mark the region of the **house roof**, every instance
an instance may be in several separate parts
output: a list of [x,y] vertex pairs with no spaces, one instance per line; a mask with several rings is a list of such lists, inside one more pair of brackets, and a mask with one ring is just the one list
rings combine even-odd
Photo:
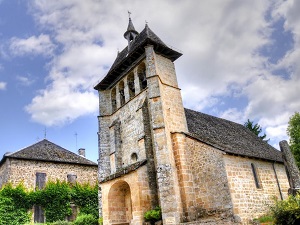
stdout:
[[76,154],[57,145],[51,142],[46,139],[43,140],[32,145],[15,152],[11,153],[6,153],[1,161],[1,165],[5,160],[7,158],[22,159],[40,161],[55,162],[64,163],[77,164],[86,165],[97,166],[97,164],[83,157]]
[[282,162],[282,153],[278,150],[269,145],[268,143],[262,140],[249,130],[245,127],[243,125],[202,113],[188,109],[185,109],[185,113],[187,121],[188,129],[191,136],[201,141],[217,148],[227,153],[239,155],[248,157],[252,157],[262,159]]
[[131,66],[134,61],[138,59],[143,55],[145,51],[144,47],[147,45],[152,45],[156,53],[158,53],[168,58],[172,61],[174,61],[182,55],[182,54],[174,50],[169,47],[151,30],[147,24],[146,25],[142,32],[138,34],[132,42],[130,42],[130,46],[129,51],[127,45],[118,55],[106,76],[94,88],[97,90],[104,90],[108,88],[112,83],[120,78],[123,74],[123,72],[127,70]]

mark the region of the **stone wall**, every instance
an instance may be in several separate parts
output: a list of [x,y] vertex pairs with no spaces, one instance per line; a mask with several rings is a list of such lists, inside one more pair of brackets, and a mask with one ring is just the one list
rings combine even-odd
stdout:
[[102,199],[103,219],[104,225],[112,224],[117,223],[129,223],[132,225],[138,225],[142,224],[144,220],[143,216],[146,211],[151,209],[151,191],[149,185],[147,166],[142,166],[136,170],[115,179],[100,184],[101,187]]
[[0,167],[0,188],[6,183],[8,182],[10,173],[10,161],[8,158]]
[[195,206],[194,204],[196,215],[195,219],[212,216],[217,217],[228,217],[232,216],[232,205],[224,161],[223,160],[223,152],[205,144],[201,142],[195,140],[191,138],[187,138],[187,150],[189,153],[189,161],[190,169],[192,173],[189,175],[191,181],[194,185],[195,201]]
[[34,189],[36,184],[36,173],[46,173],[46,181],[50,181],[50,180],[54,181],[58,179],[62,181],[67,181],[67,175],[69,174],[76,175],[77,177],[76,181],[80,183],[86,183],[95,184],[97,180],[97,166],[91,166],[75,164],[57,163],[49,162],[35,161],[16,159],[10,159],[10,176],[8,182],[12,182],[13,185],[17,185],[21,182],[23,182],[26,188]]
[[[251,219],[259,217],[265,213],[269,205],[273,204],[273,196],[280,200],[281,198],[273,167],[273,163],[265,161],[229,155],[225,155],[224,158],[228,179],[233,206],[234,214],[239,216],[245,224]],[[275,163],[274,165],[279,183],[283,198],[286,198],[289,186],[288,181],[283,164]],[[258,188],[256,184],[251,164],[253,164],[256,171],[257,179],[259,186]]]

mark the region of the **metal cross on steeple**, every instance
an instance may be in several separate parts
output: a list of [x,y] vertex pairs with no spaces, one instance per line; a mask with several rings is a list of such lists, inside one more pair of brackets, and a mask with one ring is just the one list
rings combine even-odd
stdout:
[[128,13],[129,19],[131,14],[131,13],[128,9]]

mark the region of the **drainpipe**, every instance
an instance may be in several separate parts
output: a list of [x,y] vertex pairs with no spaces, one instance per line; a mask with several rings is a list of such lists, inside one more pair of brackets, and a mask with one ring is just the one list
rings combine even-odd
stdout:
[[276,161],[274,161],[272,165],[273,167],[274,172],[276,180],[280,195],[281,199],[282,201],[283,199],[282,192],[280,186],[277,174],[275,169],[275,165]]

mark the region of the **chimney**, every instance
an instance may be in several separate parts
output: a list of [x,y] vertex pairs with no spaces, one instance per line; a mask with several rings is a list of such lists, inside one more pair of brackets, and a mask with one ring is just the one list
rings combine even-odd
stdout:
[[84,148],[80,148],[78,151],[78,154],[83,157],[85,158],[85,149]]

